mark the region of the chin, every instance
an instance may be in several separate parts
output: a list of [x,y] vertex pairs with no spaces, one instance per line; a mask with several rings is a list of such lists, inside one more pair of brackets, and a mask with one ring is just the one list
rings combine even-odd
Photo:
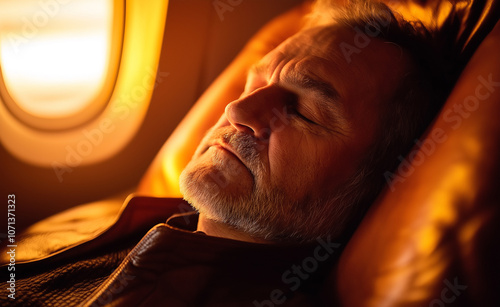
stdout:
[[180,176],[180,190],[185,200],[198,210],[200,206],[220,206],[248,196],[252,193],[253,181],[251,175],[243,176],[233,176],[233,174],[229,174],[223,170],[219,170],[214,164],[208,163],[201,158],[191,161],[182,172]]

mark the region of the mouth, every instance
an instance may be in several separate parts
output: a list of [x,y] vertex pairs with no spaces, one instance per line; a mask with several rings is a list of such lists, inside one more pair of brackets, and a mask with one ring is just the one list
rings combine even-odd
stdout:
[[217,142],[213,144],[209,147],[214,147],[224,151],[235,157],[237,159],[243,164],[244,164],[242,159],[237,153],[229,144],[221,142]]
[[236,151],[228,144],[224,142],[218,141],[208,147],[213,147],[225,152],[241,163],[250,173],[253,177],[253,173],[245,161],[240,154]]

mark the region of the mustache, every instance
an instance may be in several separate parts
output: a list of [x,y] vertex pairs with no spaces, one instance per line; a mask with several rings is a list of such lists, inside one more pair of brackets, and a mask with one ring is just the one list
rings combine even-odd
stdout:
[[228,145],[248,167],[257,170],[262,168],[261,153],[264,148],[264,146],[258,142],[256,138],[244,132],[238,131],[231,127],[222,127],[209,132],[206,136],[208,147],[219,142]]

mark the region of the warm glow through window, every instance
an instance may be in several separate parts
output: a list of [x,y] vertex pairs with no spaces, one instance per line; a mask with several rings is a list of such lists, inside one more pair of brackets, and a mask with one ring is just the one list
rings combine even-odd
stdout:
[[78,113],[93,103],[101,91],[108,76],[109,61],[111,50],[113,18],[113,1],[99,0],[44,1],[34,0],[12,1],[0,0],[3,4],[0,13],[0,66],[5,88],[14,102],[25,112],[37,117],[60,118],[70,116]]
[[74,168],[99,162],[114,156],[130,142],[141,126],[147,112],[153,91],[157,85],[156,76],[160,56],[168,5],[168,1],[120,0],[0,0],[0,143],[10,154],[23,162],[44,167],[52,167],[60,180],[65,172],[72,172]]

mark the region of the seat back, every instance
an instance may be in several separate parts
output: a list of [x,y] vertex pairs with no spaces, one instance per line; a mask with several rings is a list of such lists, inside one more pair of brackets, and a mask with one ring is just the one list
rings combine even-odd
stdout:
[[341,256],[338,268],[332,275],[342,306],[444,306],[450,304],[454,306],[499,306],[500,247],[498,243],[500,234],[500,194],[497,187],[500,182],[500,122],[498,118],[500,111],[500,31],[498,2],[475,1],[465,4],[449,17],[456,26],[452,37],[455,42],[457,60],[467,64],[435,122],[396,170],[386,172],[387,187],[365,217]]

